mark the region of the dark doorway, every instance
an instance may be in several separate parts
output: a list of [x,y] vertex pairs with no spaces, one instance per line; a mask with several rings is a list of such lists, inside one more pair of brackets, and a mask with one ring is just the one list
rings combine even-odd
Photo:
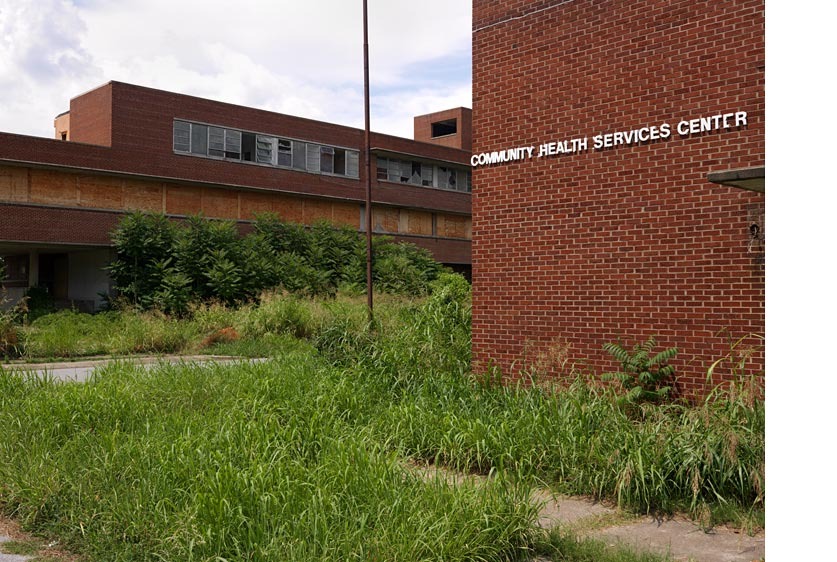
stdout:
[[56,254],[40,254],[38,257],[39,261],[38,278],[38,285],[47,289],[48,292],[56,301],[68,299],[68,256],[65,252]]

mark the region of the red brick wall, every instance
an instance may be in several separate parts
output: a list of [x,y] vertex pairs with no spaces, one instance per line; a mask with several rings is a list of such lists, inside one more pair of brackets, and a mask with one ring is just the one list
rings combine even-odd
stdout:
[[[136,173],[197,181],[253,187],[360,201],[365,198],[365,174],[364,157],[360,156],[360,179],[352,179],[175,154],[172,145],[172,125],[174,119],[183,119],[361,150],[363,142],[363,130],[235,105],[117,82],[113,82],[113,136],[114,158],[123,161]],[[432,208],[470,214],[470,195],[456,192],[434,192],[431,203],[427,190],[420,187],[380,184],[375,183],[374,200],[415,208]],[[467,164],[468,152],[375,133],[371,137],[372,147]],[[77,116],[72,114],[72,127],[75,134]]]
[[110,83],[74,98],[70,102],[70,123],[71,129],[70,134],[73,142],[110,146],[112,139],[112,85]]
[[[477,370],[493,362],[509,376],[547,356],[550,347],[564,348],[572,363],[599,373],[617,367],[602,350],[602,344],[621,338],[630,345],[655,334],[661,346],[676,346],[682,351],[675,362],[680,392],[701,393],[709,364],[729,351],[729,337],[764,332],[764,246],[750,243],[749,220],[764,213],[764,196],[706,182],[707,172],[764,165],[764,6],[762,0],[708,1],[683,0],[653,1],[578,0],[571,2],[473,0],[474,152],[479,153],[580,137],[590,137],[588,151],[479,167],[474,170],[473,213],[474,314],[473,347]],[[594,151],[593,135],[660,124],[672,124],[670,139]],[[735,111],[748,112],[748,126],[682,137],[675,129],[680,120]],[[753,368],[763,370],[763,352],[756,351]],[[543,368],[554,376],[567,369]]]
[[[472,147],[472,112],[469,108],[460,107],[414,117],[414,140],[424,142],[471,151]],[[455,134],[434,138],[432,134],[432,125],[437,122],[450,120],[456,119],[457,130]]]

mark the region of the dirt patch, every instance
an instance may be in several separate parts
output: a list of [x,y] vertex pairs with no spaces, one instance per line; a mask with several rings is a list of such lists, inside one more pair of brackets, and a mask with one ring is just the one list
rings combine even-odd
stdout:
[[[12,541],[20,543],[31,543],[36,551],[34,555],[44,560],[48,560],[56,562],[81,562],[82,558],[76,555],[71,554],[60,548],[57,543],[52,543],[41,538],[35,537],[23,531],[20,526],[16,521],[0,516],[0,562],[3,560],[3,543]],[[6,555],[8,559],[26,560],[26,556],[13,556]]]

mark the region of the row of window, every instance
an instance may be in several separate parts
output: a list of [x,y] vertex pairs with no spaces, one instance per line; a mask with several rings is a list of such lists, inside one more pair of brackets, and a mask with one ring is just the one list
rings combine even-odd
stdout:
[[[359,151],[294,140],[197,123],[175,120],[173,127],[173,145],[175,152],[218,158],[240,162],[251,162],[315,173],[331,174],[359,178]],[[377,176],[379,180],[460,191],[471,192],[471,172],[465,169],[431,164],[424,162],[377,157]]]
[[408,183],[414,185],[471,192],[471,171],[462,169],[430,164],[418,161],[411,161],[377,157],[377,179],[393,182]]
[[174,120],[173,145],[176,152],[213,157],[242,162],[252,162],[316,173],[331,174],[359,178],[359,152],[342,148],[288,139],[202,124]]

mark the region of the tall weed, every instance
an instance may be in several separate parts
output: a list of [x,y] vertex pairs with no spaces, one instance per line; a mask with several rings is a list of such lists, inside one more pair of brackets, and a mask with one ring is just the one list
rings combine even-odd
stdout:
[[127,365],[110,366],[87,384],[65,385],[0,372],[0,483],[0,508],[35,529],[61,534],[63,542],[98,560],[440,560],[509,559],[529,550],[533,542],[534,512],[526,488],[502,478],[480,485],[451,486],[442,480],[426,481],[411,472],[349,412],[374,413],[369,395],[352,388],[351,381],[315,357],[310,348],[290,353],[282,359],[257,365],[160,367],[150,372]]

